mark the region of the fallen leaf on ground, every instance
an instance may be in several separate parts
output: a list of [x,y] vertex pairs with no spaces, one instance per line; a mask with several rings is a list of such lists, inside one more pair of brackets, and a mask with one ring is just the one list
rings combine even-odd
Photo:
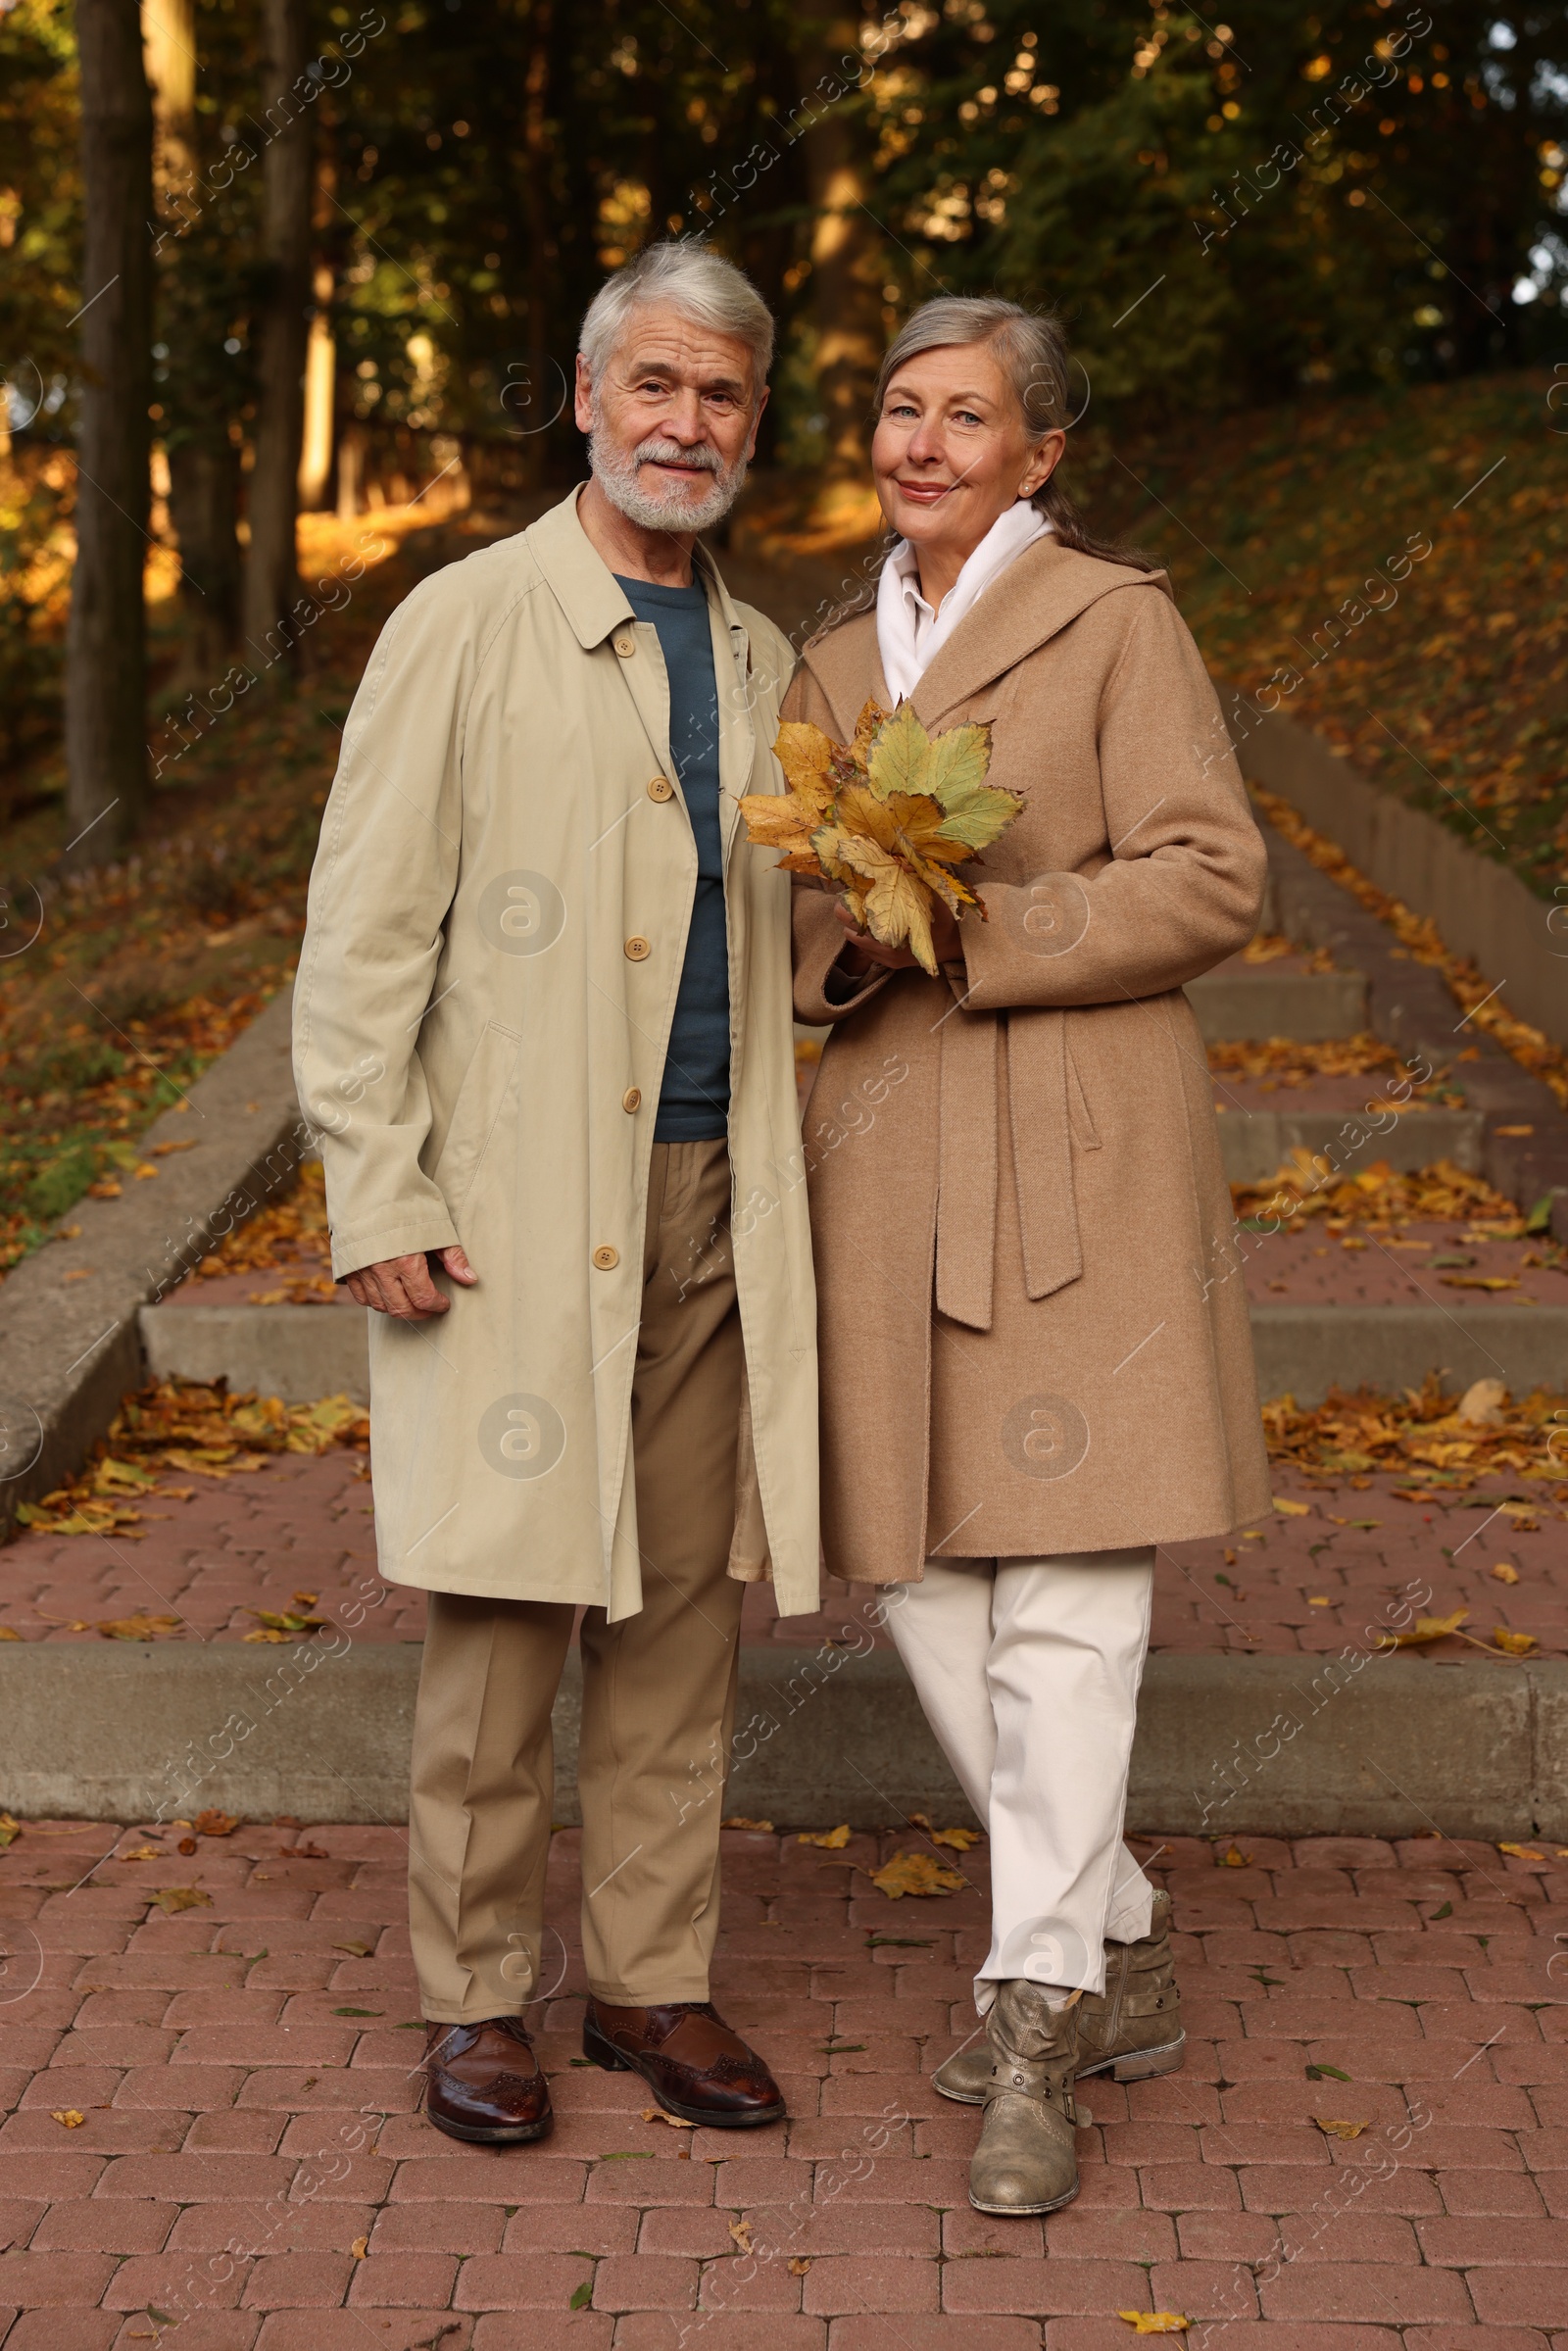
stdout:
[[350,2249],[352,2257],[357,2260],[362,2260],[368,2257],[368,2235],[363,2235],[353,2240]]
[[832,1850],[840,1850],[850,1842],[851,1831],[847,1824],[842,1824],[832,1830],[820,1833],[799,1833],[797,1842]]
[[1348,2082],[1352,2079],[1340,2069],[1322,2062],[1307,2063],[1305,2070],[1306,2076],[1309,2080],[1332,2079],[1342,2082]]
[[268,1630],[286,1636],[325,1629],[326,1620],[293,1611],[275,1612],[248,1606],[245,1612],[254,1615]]
[[130,1616],[115,1620],[98,1620],[95,1628],[103,1638],[126,1641],[150,1641],[168,1637],[179,1629],[181,1621],[177,1616],[138,1612]]
[[1520,1288],[1519,1282],[1511,1277],[1494,1275],[1445,1274],[1440,1275],[1440,1281],[1446,1286],[1467,1288],[1490,1292],[1500,1292]]
[[1538,1645],[1536,1637],[1527,1633],[1510,1630],[1499,1626],[1494,1629],[1493,1640],[1496,1647],[1510,1655],[1525,1656],[1534,1651]]
[[146,1844],[129,1849],[117,1857],[122,1862],[139,1862],[164,1857],[163,1849],[151,1844]]
[[1276,1494],[1273,1498],[1273,1506],[1276,1512],[1284,1516],[1292,1517],[1307,1515],[1311,1505]]
[[1138,2334],[1179,2333],[1188,2329],[1191,2322],[1185,2315],[1167,2312],[1148,2313],[1130,2310],[1118,2310],[1116,2315],[1131,2326]]
[[809,2258],[797,2256],[789,2259],[787,2266],[790,2275],[800,2277],[808,2275],[812,2264]]
[[1490,1377],[1477,1380],[1464,1392],[1455,1409],[1455,1418],[1467,1424],[1479,1426],[1494,1426],[1502,1424],[1508,1392],[1501,1381]]
[[1314,2117],[1317,2127],[1324,2134],[1334,2136],[1343,2140],[1352,2140],[1360,2136],[1368,2126],[1364,2121],[1351,2121]]
[[1233,1842],[1222,1856],[1218,1857],[1221,1866],[1237,1868],[1250,1866],[1252,1858],[1250,1854],[1245,1853]]
[[368,1957],[371,1955],[371,1946],[361,1941],[347,1941],[332,1944],[331,1948],[358,1957]]
[[1520,1579],[1519,1571],[1508,1562],[1498,1562],[1494,1565],[1490,1572],[1493,1579],[1511,1586],[1519,1584]]
[[932,1841],[938,1845],[948,1847],[961,1853],[968,1850],[980,1841],[980,1834],[976,1831],[958,1827],[931,1832]]
[[573,2311],[579,2311],[588,2307],[592,2299],[593,2285],[591,2280],[585,2279],[575,2287],[569,2299],[568,2308]]
[[728,1816],[720,1821],[721,1828],[734,1830],[766,1833],[773,1833],[773,1824],[769,1821],[749,1819],[743,1816]]
[[280,1630],[262,1628],[249,1632],[241,1637],[243,1642],[251,1644],[275,1644],[288,1642],[292,1638],[289,1634]]
[[0,1850],[6,1849],[22,1833],[22,1826],[8,1813],[0,1813]]
[[198,1843],[194,1836],[190,1836],[179,1838],[176,1849],[183,1856],[192,1856],[198,1851]]
[[1516,1842],[1499,1842],[1497,1848],[1501,1853],[1530,1862],[1544,1862],[1546,1856],[1537,1848]]
[[153,1890],[150,1898],[154,1905],[171,1915],[199,1906],[212,1906],[212,1896],[204,1890],[190,1887],[166,1887]]
[[1403,1632],[1384,1634],[1380,1645],[1387,1647],[1414,1646],[1446,1638],[1459,1632],[1470,1614],[1468,1607],[1460,1607],[1446,1617],[1417,1617],[1414,1625]]
[[214,1837],[225,1837],[233,1834],[240,1824],[238,1816],[230,1816],[217,1809],[206,1809],[198,1813],[192,1825],[199,1835]]
[[51,2110],[51,2118],[59,2125],[70,2131],[84,2125],[85,2116],[81,2111],[74,2109]]
[[0,1626],[0,1641],[21,1641],[24,1637],[14,1629],[8,1626]]
[[696,2128],[695,2124],[670,2115],[656,2106],[641,2110],[641,2119],[647,2123],[662,2121],[670,2128],[687,2131]]
[[871,1874],[871,1883],[891,1900],[906,1895],[932,1895],[956,1892],[963,1888],[965,1881],[960,1875],[945,1867],[930,1854],[896,1853],[883,1868]]
[[751,2231],[751,2224],[745,2217],[729,2222],[728,2232],[732,2240],[742,2252],[749,2254],[753,2251]]

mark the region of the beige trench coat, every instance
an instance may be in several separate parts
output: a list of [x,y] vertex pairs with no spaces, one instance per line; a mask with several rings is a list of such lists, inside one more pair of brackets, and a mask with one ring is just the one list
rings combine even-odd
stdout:
[[[991,778],[1026,802],[974,875],[990,919],[962,918],[963,966],[939,979],[911,970],[877,978],[846,1006],[823,996],[842,939],[830,896],[802,884],[795,899],[796,1010],[802,1021],[834,1024],[807,1112],[805,1134],[821,1316],[824,1551],[834,1573],[877,1583],[918,1579],[925,1555],[1023,1557],[1216,1535],[1268,1510],[1269,1491],[1244,1288],[1221,1278],[1234,1212],[1222,1170],[1204,1051],[1181,986],[1243,945],[1256,929],[1267,862],[1201,661],[1164,581],[1046,541],[1027,549],[938,652],[910,700],[928,729],[983,718],[994,724]],[[889,703],[869,613],[809,646],[784,709],[846,741],[867,695]]]
[[[641,1606],[634,1481],[628,1474],[630,1397],[639,1325],[643,1226],[657,1105],[697,877],[697,852],[670,759],[667,681],[656,628],[639,622],[577,520],[575,494],[526,531],[440,571],[411,594],[383,632],[351,711],[313,875],[296,1000],[295,1058],[302,1104],[321,1132],[335,1272],[461,1241],[481,1278],[438,1320],[411,1326],[369,1316],[376,1533],[382,1574],[431,1591],[605,1605],[615,1619]],[[812,1611],[818,1592],[814,1299],[794,1080],[788,878],[746,840],[735,798],[783,787],[770,748],[794,652],[763,615],[732,604],[706,555],[698,556],[710,594],[719,703],[730,990],[734,1259],[748,1368],[733,1573],[772,1573],[783,1613]]]

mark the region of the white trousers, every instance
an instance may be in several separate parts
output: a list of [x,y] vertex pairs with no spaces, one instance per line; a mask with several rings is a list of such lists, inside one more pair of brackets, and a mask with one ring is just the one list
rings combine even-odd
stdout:
[[926,1560],[923,1580],[884,1594],[883,1615],[937,1739],[988,1837],[991,1850],[993,1925],[991,1950],[974,1984],[977,2011],[988,2013],[1000,1982],[1024,1978],[1056,1987],[1104,1990],[1104,1937],[1135,1940],[1150,1931],[1152,1888],[1122,1839],[1128,1771],[1152,1603],[1154,1552],[1139,1548],[1034,1559]]

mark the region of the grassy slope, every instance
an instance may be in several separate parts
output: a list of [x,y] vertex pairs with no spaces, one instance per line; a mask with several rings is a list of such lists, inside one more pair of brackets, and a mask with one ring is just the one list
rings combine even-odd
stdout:
[[[1568,416],[1547,411],[1548,376],[1536,372],[1205,420],[1161,443],[1089,438],[1078,454],[1077,488],[1097,523],[1124,530],[1170,563],[1182,605],[1213,671],[1255,690],[1283,669],[1298,678],[1278,705],[1347,748],[1366,775],[1441,814],[1481,851],[1508,862],[1544,897],[1568,870]],[[1433,549],[1396,587],[1377,572],[1415,537]],[[1345,600],[1359,597],[1365,616],[1353,625]]]

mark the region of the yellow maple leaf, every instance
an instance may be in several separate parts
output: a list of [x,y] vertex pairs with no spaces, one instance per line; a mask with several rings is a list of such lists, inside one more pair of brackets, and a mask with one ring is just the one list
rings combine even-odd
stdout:
[[1252,1856],[1244,1852],[1233,1842],[1220,1858],[1220,1865],[1233,1868],[1243,1868],[1250,1865]]
[[851,1831],[848,1824],[842,1824],[829,1831],[818,1833],[799,1833],[797,1842],[831,1850],[841,1850],[850,1842]]
[[1537,1848],[1516,1842],[1499,1842],[1497,1848],[1501,1853],[1524,1860],[1534,1862],[1544,1862],[1547,1857]]
[[1538,1646],[1537,1638],[1527,1633],[1514,1631],[1498,1626],[1494,1629],[1493,1640],[1496,1647],[1508,1654],[1522,1657],[1530,1654]]
[[956,1892],[964,1887],[965,1880],[929,1854],[902,1852],[895,1855],[879,1870],[871,1874],[871,1883],[891,1900],[909,1895],[925,1896]]
[[732,2240],[742,2253],[751,2254],[753,2249],[750,2221],[743,2217],[729,2222],[728,2232]]
[[1274,1510],[1281,1515],[1292,1517],[1308,1515],[1310,1505],[1286,1497],[1276,1495],[1272,1497]]
[[779,726],[774,748],[792,795],[803,803],[814,805],[818,811],[825,811],[834,795],[834,759],[841,749],[821,729],[809,722],[786,721]]
[[743,1831],[772,1833],[773,1825],[771,1821],[760,1820],[735,1815],[723,1818],[720,1823],[721,1828]]
[[1360,2136],[1368,2126],[1364,2121],[1351,2121],[1314,2117],[1317,2126],[1324,2134],[1334,2136],[1343,2140],[1352,2140]]
[[69,2130],[79,2128],[84,2124],[85,2116],[81,2111],[74,2109],[51,2110],[51,2119],[61,2126]]
[[1519,1571],[1508,1562],[1497,1562],[1490,1571],[1492,1578],[1509,1586],[1517,1585],[1520,1580]]
[[931,933],[929,891],[901,858],[871,839],[840,828],[830,828],[815,837],[819,852],[862,878],[860,889],[865,926],[880,943],[895,947],[906,945],[921,966],[933,977],[938,969]]
[[172,1914],[200,1906],[211,1906],[212,1896],[206,1891],[190,1887],[166,1887],[153,1890],[151,1900],[167,1914]]
[[932,1842],[961,1852],[966,1851],[980,1841],[980,1833],[962,1827],[932,1831]]
[[1387,1647],[1416,1646],[1458,1633],[1470,1614],[1468,1607],[1460,1607],[1446,1617],[1418,1617],[1413,1626],[1401,1632],[1386,1634],[1380,1645]]
[[1156,2312],[1149,2313],[1131,2310],[1118,2310],[1116,2315],[1131,2326],[1138,2334],[1179,2333],[1187,2330],[1191,2323],[1187,2316],[1169,2312]]
[[96,1629],[102,1637],[125,1641],[149,1641],[167,1637],[178,1630],[181,1620],[175,1616],[164,1614],[154,1615],[139,1612],[123,1619],[98,1621]]

